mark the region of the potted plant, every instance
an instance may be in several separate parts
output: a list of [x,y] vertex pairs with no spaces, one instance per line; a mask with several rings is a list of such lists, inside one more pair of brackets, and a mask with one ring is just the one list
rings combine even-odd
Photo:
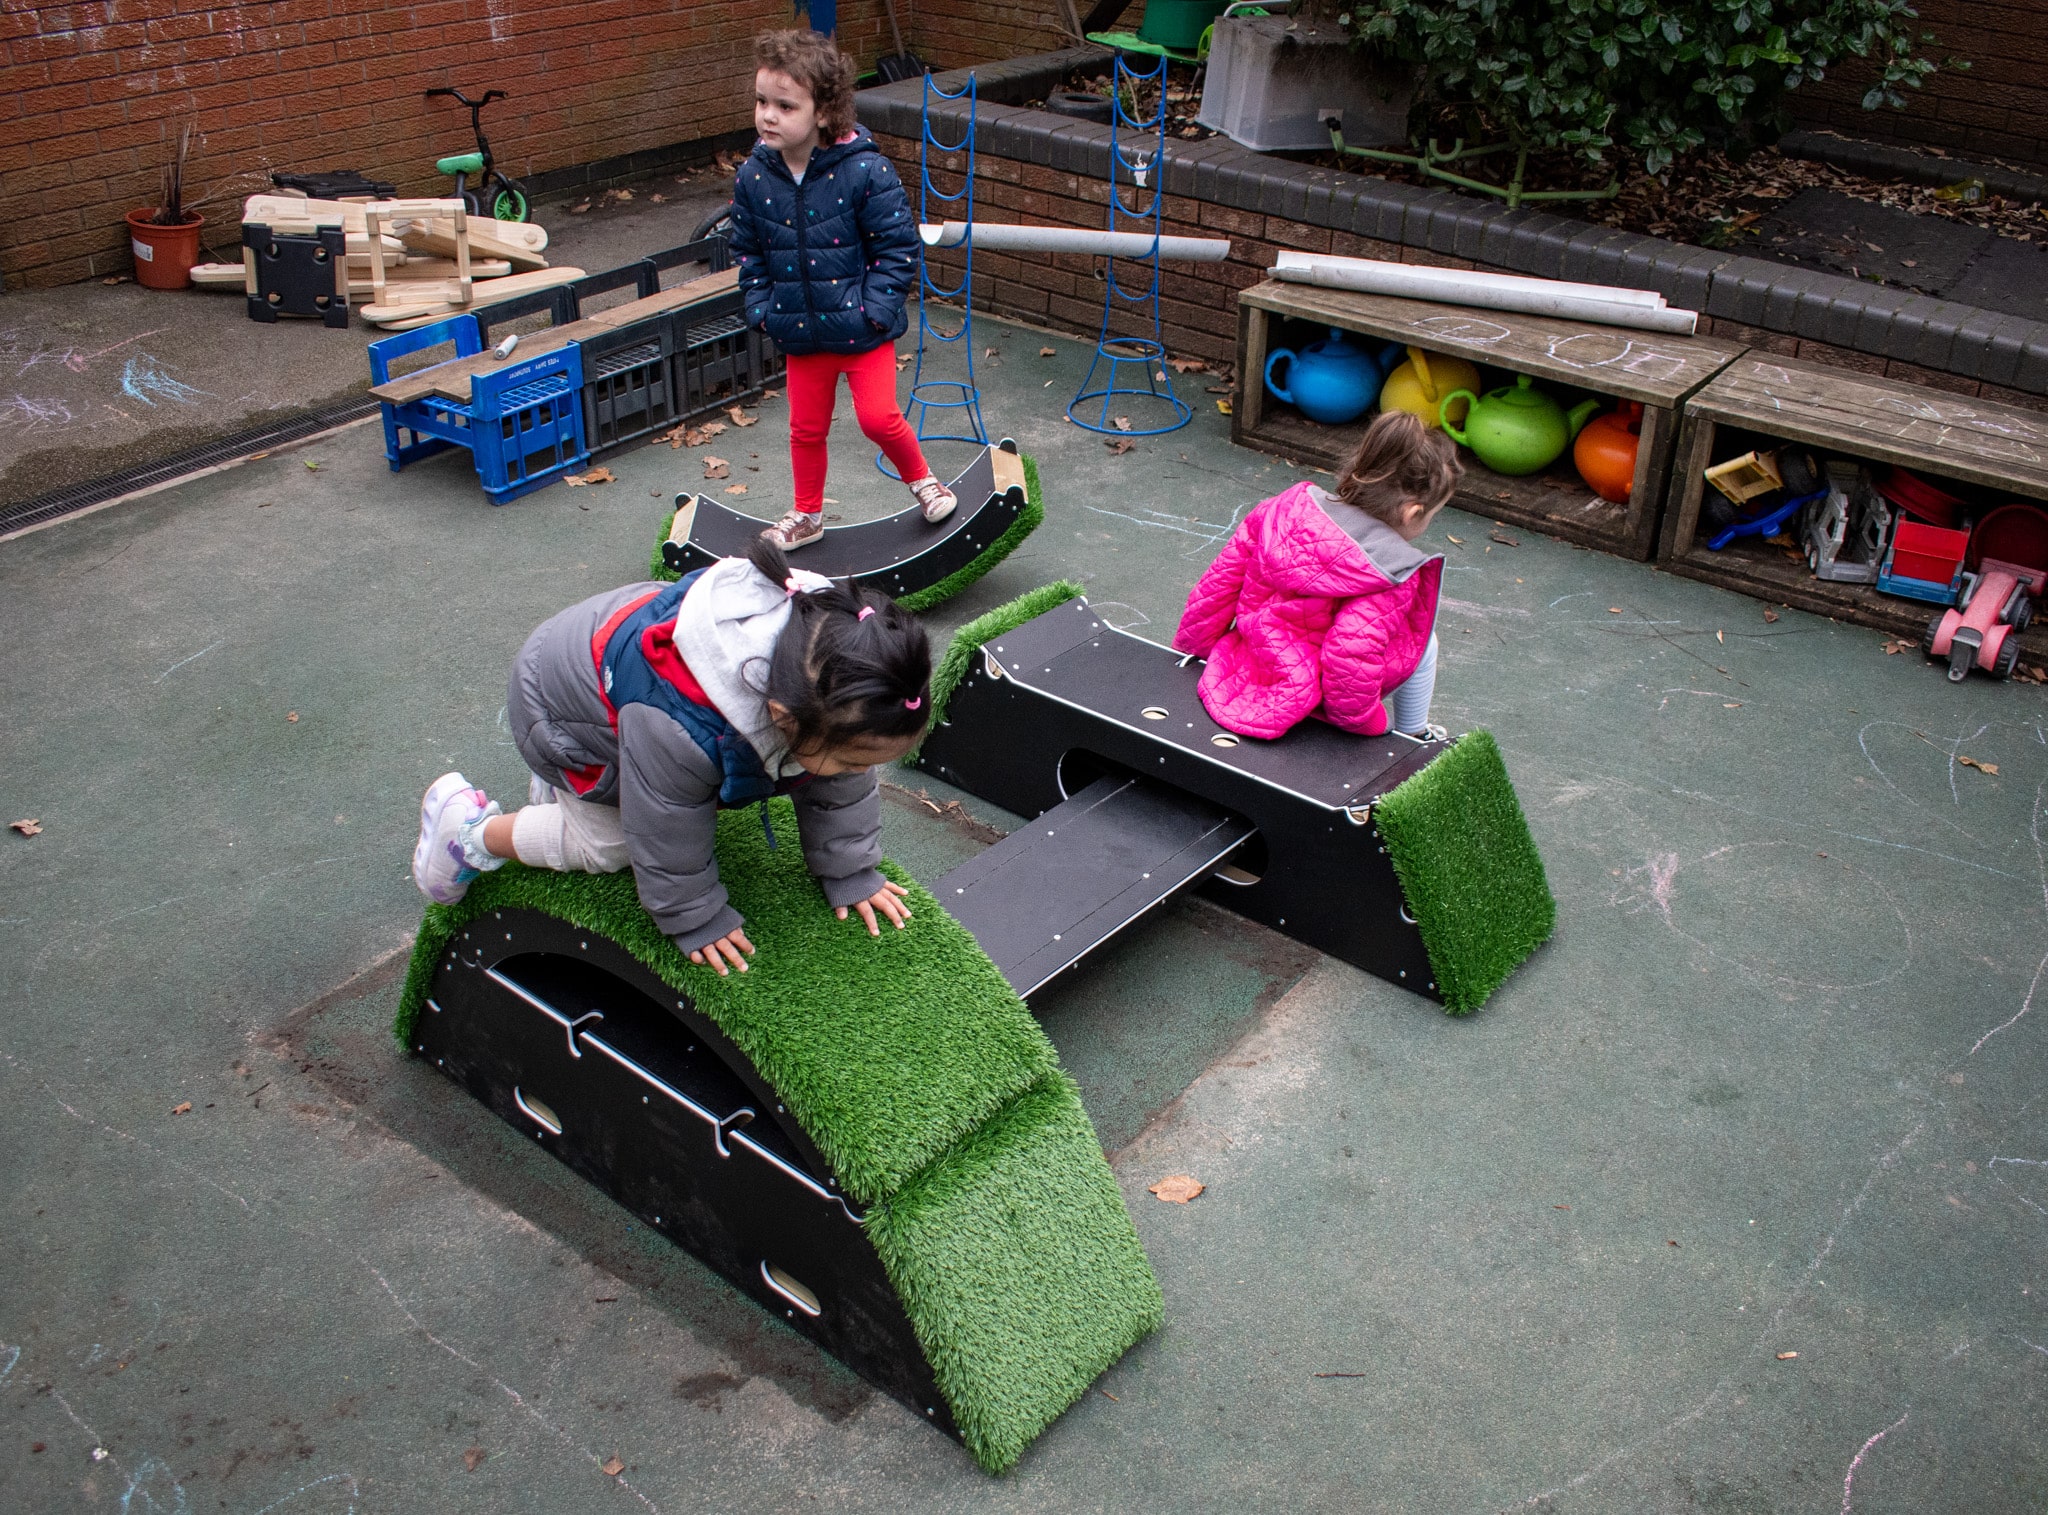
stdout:
[[200,259],[200,229],[204,217],[185,201],[185,174],[194,129],[189,122],[180,128],[171,156],[161,171],[159,204],[126,213],[137,282],[147,288],[176,290],[189,287],[191,269]]

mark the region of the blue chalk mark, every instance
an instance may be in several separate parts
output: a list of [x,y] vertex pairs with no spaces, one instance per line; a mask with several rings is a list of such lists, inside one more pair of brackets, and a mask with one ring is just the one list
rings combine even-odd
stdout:
[[[189,1506],[182,1486],[161,1459],[149,1454],[140,1463],[120,1501],[120,1508],[124,1515],[189,1515]],[[160,1503],[157,1494],[158,1476],[169,1484],[168,1490],[163,1491],[170,1503]],[[142,1502],[135,1502],[139,1493]]]
[[143,354],[128,358],[122,374],[121,389],[131,398],[153,407],[159,397],[189,405],[200,398],[211,397],[211,393],[188,385],[173,378],[152,355]]

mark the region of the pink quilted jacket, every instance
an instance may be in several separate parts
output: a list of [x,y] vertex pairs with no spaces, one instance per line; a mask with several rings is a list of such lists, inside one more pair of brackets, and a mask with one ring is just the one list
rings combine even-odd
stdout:
[[1360,735],[1381,735],[1390,723],[1381,697],[1411,676],[1428,644],[1438,603],[1442,557],[1423,558],[1388,529],[1376,527],[1368,537],[1395,566],[1387,571],[1329,516],[1303,482],[1260,504],[1245,519],[1190,594],[1173,646],[1208,658],[1198,687],[1204,706],[1215,721],[1240,735],[1275,739],[1312,714]]

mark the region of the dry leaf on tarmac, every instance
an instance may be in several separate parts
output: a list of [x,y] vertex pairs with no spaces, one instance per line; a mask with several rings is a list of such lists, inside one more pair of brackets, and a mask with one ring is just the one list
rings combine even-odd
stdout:
[[1453,544],[1461,546],[1465,545],[1464,540],[1452,535],[1447,534],[1447,540]]
[[[467,1471],[472,1472],[484,1461],[487,1454],[480,1446],[473,1445],[463,1453],[463,1462]],[[653,198],[660,199],[659,195]]]
[[726,413],[734,425],[742,427],[750,426],[757,423],[758,416],[746,413],[738,407],[733,407],[728,409]]
[[42,833],[43,828],[37,818],[25,818],[15,820],[9,823],[9,828],[26,837],[32,837]]
[[297,723],[300,718],[296,711],[289,712],[285,718],[288,723]]
[[1132,429],[1133,424],[1128,416],[1119,416],[1114,418],[1114,425],[1118,431],[1127,432]]
[[1899,654],[1913,649],[1917,644],[1909,639],[1895,639],[1884,644],[1883,650],[1887,656]]
[[730,465],[727,460],[707,454],[702,460],[705,471],[703,476],[707,479],[720,479],[729,477]]
[[748,486],[743,483],[737,483],[729,486],[724,492],[729,495],[743,495],[748,493]]
[[572,487],[580,487],[607,483],[614,481],[614,475],[606,467],[596,467],[580,475],[564,475],[564,483]]
[[1489,535],[1492,542],[1517,548],[1520,544],[1518,539],[1496,528]]
[[1231,403],[1227,400],[1219,399],[1215,402],[1217,411],[1222,415],[1229,416],[1233,414]]
[[1129,439],[1119,438],[1104,443],[1112,455],[1121,456],[1134,449],[1135,443]]
[[1988,775],[1996,775],[1999,771],[1996,764],[1982,762],[1966,755],[1959,755],[1957,761],[1962,765],[1974,768]]
[[189,1101],[184,1101],[172,1107],[171,1113],[174,1115],[180,1115],[188,1113],[192,1110],[192,1103]]
[[1185,1204],[1202,1193],[1207,1187],[1189,1175],[1170,1175],[1148,1189],[1162,1201],[1180,1204]]
[[1614,614],[1622,614],[1623,612],[1622,607],[1610,607],[1607,613]]
[[1789,1351],[1776,1354],[1777,1360],[1782,1361],[1796,1360],[1799,1355],[1796,1351]]
[[1203,359],[1187,357],[1168,358],[1168,365],[1177,372],[1182,373],[1206,371],[1207,364]]
[[624,1461],[614,1454],[601,1465],[601,1469],[607,1476],[616,1477],[624,1471],[625,1467]]
[[1725,645],[1725,632],[1722,630],[1717,630],[1716,634],[1717,642],[1721,643]]
[[761,400],[766,401],[777,399],[781,396],[781,391],[776,389],[764,389],[761,393]]
[[1056,356],[1057,349],[1051,346],[1043,347],[1039,350],[1039,356],[1043,358]]

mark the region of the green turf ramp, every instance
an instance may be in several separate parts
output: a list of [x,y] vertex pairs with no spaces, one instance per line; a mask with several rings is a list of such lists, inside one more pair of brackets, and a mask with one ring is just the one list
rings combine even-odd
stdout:
[[[957,596],[1003,561],[1042,523],[1045,514],[1036,460],[1024,455],[1021,460],[1026,482],[1027,505],[1012,524],[970,562],[934,584],[902,596],[897,602],[914,613],[922,613]],[[667,566],[662,551],[677,512],[672,504],[661,515],[648,566],[651,579],[671,583],[681,576]]]
[[[1060,580],[1029,591],[961,626],[954,634],[931,677],[932,713],[928,730],[935,729],[944,721],[949,699],[967,673],[973,656],[985,643],[1084,593],[1083,586],[1070,580]],[[915,749],[901,760],[905,767],[915,767],[918,753]]]
[[1001,1472],[1106,1369],[1161,1322],[1162,1296],[1072,1079],[1057,1072],[1041,1082],[869,1218],[869,1233],[910,1314],[970,1452],[988,1472]]
[[1480,729],[1460,737],[1443,754],[1377,802],[1372,813],[1421,934],[1447,1010],[1454,1015],[1472,1013],[1554,929],[1555,907],[1542,864],[1495,739]]

